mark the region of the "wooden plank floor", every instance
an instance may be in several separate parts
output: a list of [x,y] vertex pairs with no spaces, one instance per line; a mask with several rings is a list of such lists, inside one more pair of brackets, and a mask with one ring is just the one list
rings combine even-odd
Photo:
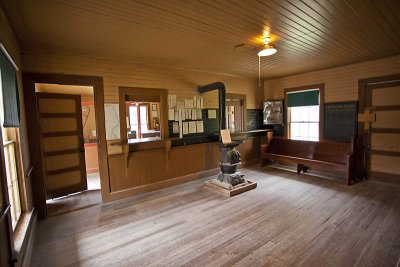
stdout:
[[46,201],[47,208],[47,212],[48,216],[53,216],[85,208],[96,205],[99,205],[102,201],[101,197],[100,184],[100,177],[98,173],[87,174],[88,190],[73,194],[65,196],[60,198],[52,199]]
[[188,183],[105,205],[100,205],[39,221],[34,247],[32,266],[395,266],[399,263],[400,247],[400,187],[368,181],[347,187],[342,180],[336,181],[269,168],[252,168],[242,169],[247,179],[259,183],[257,188],[229,199],[204,188],[204,180]]

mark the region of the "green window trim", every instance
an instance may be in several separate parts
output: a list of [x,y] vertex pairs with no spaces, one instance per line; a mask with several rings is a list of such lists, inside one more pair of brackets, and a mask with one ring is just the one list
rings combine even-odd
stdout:
[[319,89],[315,89],[317,90],[311,90],[296,92],[291,93],[287,93],[287,107],[309,106],[319,105],[320,104],[319,97],[320,96]]
[[4,127],[20,127],[19,99],[17,82],[15,69],[8,59],[5,54],[1,50],[0,55],[0,61],[1,83],[3,97],[4,119]]

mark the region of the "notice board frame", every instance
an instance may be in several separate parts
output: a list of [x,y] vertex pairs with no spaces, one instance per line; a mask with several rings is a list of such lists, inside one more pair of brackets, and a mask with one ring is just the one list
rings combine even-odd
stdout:
[[324,140],[331,140],[350,141],[350,138],[356,136],[358,131],[358,101],[348,101],[344,102],[330,102],[324,104]]

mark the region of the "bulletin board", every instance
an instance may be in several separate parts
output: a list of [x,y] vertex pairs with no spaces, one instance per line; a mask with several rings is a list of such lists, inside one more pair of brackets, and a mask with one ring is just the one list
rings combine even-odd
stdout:
[[324,108],[324,139],[339,140],[348,141],[352,137],[357,134],[357,126],[358,102],[338,102],[334,103],[325,103]]

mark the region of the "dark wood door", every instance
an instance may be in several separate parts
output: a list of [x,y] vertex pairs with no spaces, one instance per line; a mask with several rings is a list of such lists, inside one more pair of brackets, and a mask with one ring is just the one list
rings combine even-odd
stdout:
[[365,106],[369,113],[373,114],[372,118],[366,128],[366,136],[367,140],[366,151],[366,164],[367,178],[377,180],[381,180],[400,184],[400,95],[400,80],[390,80],[368,84],[366,87]]
[[45,183],[46,195],[46,199],[64,196],[76,192],[87,190],[87,182],[84,152],[84,146],[82,124],[81,99],[80,95],[55,94],[51,93],[36,93],[39,125],[39,131],[43,169],[43,175]]

